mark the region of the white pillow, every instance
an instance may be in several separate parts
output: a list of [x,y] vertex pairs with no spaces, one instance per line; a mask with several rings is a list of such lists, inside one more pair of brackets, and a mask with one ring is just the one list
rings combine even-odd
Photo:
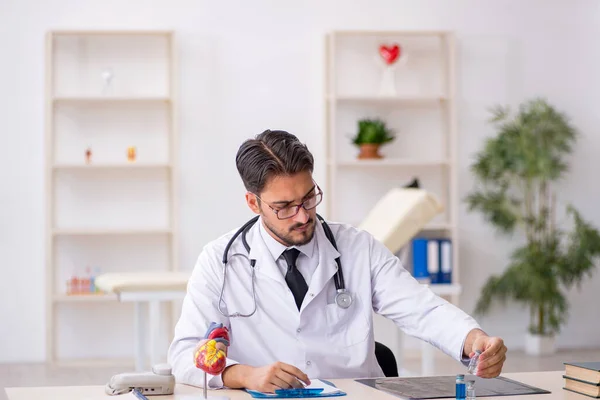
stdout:
[[433,195],[423,189],[409,188],[396,188],[389,191],[384,197],[380,199],[362,222],[359,228],[371,233],[375,238],[383,243],[391,252],[396,253],[417,234],[436,216],[445,210],[444,208]]

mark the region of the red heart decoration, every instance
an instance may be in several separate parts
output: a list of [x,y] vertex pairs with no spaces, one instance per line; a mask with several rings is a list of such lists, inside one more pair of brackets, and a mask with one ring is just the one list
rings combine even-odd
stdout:
[[389,47],[385,45],[381,45],[379,49],[379,53],[386,63],[386,64],[390,65],[396,61],[400,55],[401,51],[400,47],[396,44],[390,47]]

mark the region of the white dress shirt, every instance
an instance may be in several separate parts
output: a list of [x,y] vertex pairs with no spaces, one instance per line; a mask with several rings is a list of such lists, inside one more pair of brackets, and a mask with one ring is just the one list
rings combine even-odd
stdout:
[[302,275],[308,285],[310,285],[311,278],[318,265],[318,245],[314,235],[311,241],[306,244],[298,246],[287,247],[278,241],[266,231],[265,226],[261,223],[259,226],[260,234],[273,258],[276,262],[283,276],[285,277],[288,267],[286,262],[282,255],[285,250],[292,248],[299,249],[300,253],[296,262],[296,267]]

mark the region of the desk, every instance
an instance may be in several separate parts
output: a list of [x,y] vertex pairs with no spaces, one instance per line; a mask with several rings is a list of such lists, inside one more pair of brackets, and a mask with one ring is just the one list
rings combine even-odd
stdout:
[[[514,373],[502,374],[502,376],[551,391],[551,394],[530,395],[524,396],[485,397],[486,400],[514,400],[518,398],[522,400],[589,400],[588,397],[571,392],[562,389],[564,381],[562,377],[564,371],[554,371],[550,372]],[[75,400],[89,400],[110,399],[117,400],[119,396],[108,396],[104,394],[104,386],[71,386],[67,387],[41,387],[19,388],[6,388],[8,400],[44,400],[48,399]],[[394,400],[399,398],[359,383],[351,379],[332,379],[331,382],[346,392],[347,396],[340,397],[340,400],[347,399]],[[180,399],[184,396],[195,395],[200,399],[202,395],[202,389],[185,385],[177,385],[174,396],[149,396],[150,400]],[[251,399],[250,395],[240,390],[220,390],[215,392],[209,390],[209,395],[216,395],[227,396],[232,400]]]

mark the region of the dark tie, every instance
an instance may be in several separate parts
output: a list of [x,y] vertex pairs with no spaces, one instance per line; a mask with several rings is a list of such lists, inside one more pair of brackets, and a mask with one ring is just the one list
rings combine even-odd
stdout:
[[286,261],[288,266],[287,272],[285,276],[285,280],[293,294],[298,309],[300,309],[304,297],[308,289],[307,285],[303,277],[296,267],[296,261],[299,254],[299,250],[294,248],[284,251],[282,254]]

